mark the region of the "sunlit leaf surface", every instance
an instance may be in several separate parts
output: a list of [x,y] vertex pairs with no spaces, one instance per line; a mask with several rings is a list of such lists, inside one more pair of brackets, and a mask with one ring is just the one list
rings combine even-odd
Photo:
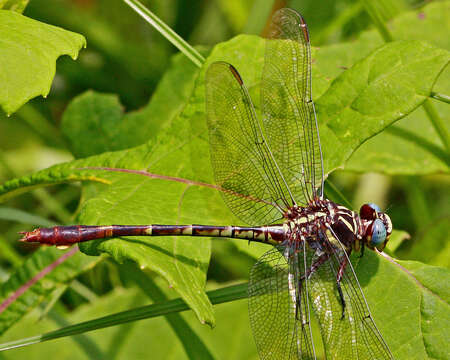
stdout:
[[28,18],[12,11],[0,10],[0,64],[1,72],[0,105],[7,114],[11,114],[30,99],[39,95],[48,96],[54,75],[56,59],[62,55],[70,55],[73,59],[77,57],[79,50],[86,45],[84,37],[78,34]]

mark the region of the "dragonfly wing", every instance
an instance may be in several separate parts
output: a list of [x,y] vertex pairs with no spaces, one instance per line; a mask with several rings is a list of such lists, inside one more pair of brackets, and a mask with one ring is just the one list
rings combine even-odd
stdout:
[[251,326],[260,357],[266,360],[277,359],[315,359],[315,354],[310,325],[310,318],[309,303],[307,297],[307,290],[308,286],[303,275],[305,267],[304,258],[302,249],[297,255],[288,254],[289,248],[280,245],[266,252],[253,267],[250,275],[249,290],[249,313]]
[[266,41],[265,59],[261,87],[261,105],[263,117],[263,122],[268,143],[294,196],[297,204],[304,206],[317,195],[321,195],[323,190],[316,191],[323,186],[323,164],[316,115],[311,92],[311,60],[309,36],[305,21],[298,13],[291,9],[281,9],[273,15],[269,37]]
[[261,131],[261,126],[256,117],[254,108],[249,95],[237,70],[230,64],[223,62],[217,62],[210,65],[206,74],[206,105],[211,151],[211,159],[217,185],[221,187],[224,199],[235,215],[249,224],[256,225],[273,222],[280,219],[284,210],[292,204],[287,186],[280,173]]
[[[338,240],[332,241],[335,245],[328,241],[331,251],[329,260],[323,264],[311,275],[310,292],[314,309],[320,325],[326,349],[327,359],[369,359],[374,360],[393,359],[392,355],[380,332],[376,326],[361,288],[348,256]],[[343,320],[342,317],[342,307],[337,289],[336,278],[341,264],[345,259],[349,262],[343,273],[341,286],[346,306]],[[337,238],[335,233],[333,238]]]

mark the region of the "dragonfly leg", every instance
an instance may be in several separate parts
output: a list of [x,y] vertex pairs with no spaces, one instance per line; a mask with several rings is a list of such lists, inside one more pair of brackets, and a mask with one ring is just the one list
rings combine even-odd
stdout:
[[300,319],[299,316],[299,311],[301,304],[301,286],[302,280],[300,280],[299,283],[299,291],[297,291],[296,299],[295,318],[298,320],[302,320],[302,325],[303,323],[303,319]]
[[296,320],[300,320],[298,316],[299,314],[299,308],[301,305],[301,294],[303,282],[305,278],[309,278],[322,264],[330,258],[330,255],[327,253],[322,253],[324,254],[320,255],[306,272],[306,274],[304,274],[299,278],[298,283],[298,290],[296,294]]
[[362,242],[360,255],[359,258],[362,258],[364,254],[364,251],[365,247],[364,242]]
[[337,287],[339,295],[341,300],[342,310],[342,314],[341,319],[344,319],[345,315],[345,309],[346,305],[343,294],[341,286],[341,282],[343,274],[348,263],[348,257],[345,257],[340,264],[340,266],[338,272],[336,282],[337,280]]
[[[328,253],[324,253],[319,256],[307,271],[306,276],[309,278],[322,264],[330,258],[330,256]],[[303,275],[301,280],[305,279]]]

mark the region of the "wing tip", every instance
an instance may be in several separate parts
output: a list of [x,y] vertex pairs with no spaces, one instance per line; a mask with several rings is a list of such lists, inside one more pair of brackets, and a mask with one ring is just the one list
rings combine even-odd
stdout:
[[241,86],[243,85],[243,81],[239,73],[235,67],[233,65],[229,64],[228,63],[229,69],[235,78]]

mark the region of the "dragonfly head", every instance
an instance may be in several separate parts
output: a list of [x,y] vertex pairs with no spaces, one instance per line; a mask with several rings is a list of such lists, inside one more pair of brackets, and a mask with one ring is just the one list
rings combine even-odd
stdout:
[[373,249],[383,250],[387,243],[392,232],[392,223],[390,217],[385,213],[381,212],[380,208],[374,204],[370,203],[362,205],[360,212],[360,217],[363,223],[365,229],[363,238],[366,246]]

